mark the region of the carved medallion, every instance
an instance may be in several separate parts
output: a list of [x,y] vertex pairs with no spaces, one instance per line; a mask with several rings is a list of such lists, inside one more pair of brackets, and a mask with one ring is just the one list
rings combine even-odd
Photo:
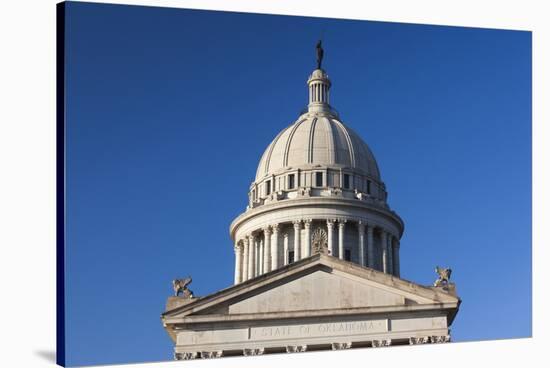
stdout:
[[312,253],[315,254],[320,253],[324,254],[328,254],[328,239],[327,232],[323,229],[319,227],[314,230],[312,237]]

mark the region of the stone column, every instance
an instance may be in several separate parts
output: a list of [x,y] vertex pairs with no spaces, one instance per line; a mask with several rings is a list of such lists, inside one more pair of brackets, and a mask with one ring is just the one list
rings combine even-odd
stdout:
[[289,249],[288,248],[288,238],[289,238],[287,233],[284,234],[283,243],[283,263],[285,266],[289,264],[288,253]]
[[308,220],[304,220],[305,236],[305,244],[302,245],[302,250],[303,250],[302,254],[302,258],[306,258],[310,256],[311,254],[311,226],[312,220],[310,219],[306,219]]
[[359,248],[358,246],[359,252],[359,261],[361,266],[366,266],[365,257],[365,225],[363,222],[359,221],[358,226],[358,232]]
[[339,229],[338,236],[338,247],[339,259],[343,260],[344,258],[344,236],[345,224],[346,220],[341,219],[338,223],[338,231]]
[[257,249],[257,264],[256,268],[257,274],[258,276],[264,273],[264,266],[263,262],[264,256],[264,244],[263,240],[259,240],[258,242]]
[[264,238],[263,259],[263,273],[266,273],[270,271],[270,265],[271,243],[271,230],[268,226],[263,229],[264,231]]
[[393,241],[393,236],[390,232],[388,235],[388,273],[392,274],[393,276],[393,245],[392,247]]
[[238,243],[238,240],[234,248],[235,252],[235,268],[234,283],[237,284],[241,282],[242,282],[242,273],[241,269],[242,259],[242,245]]
[[278,224],[276,224],[272,226],[273,236],[273,241],[271,244],[271,266],[270,270],[274,270],[278,268],[279,260],[278,262],[278,257],[279,229]]
[[255,276],[259,276],[260,274],[262,262],[261,253],[263,242],[259,237],[256,242],[255,253]]
[[394,244],[394,255],[393,259],[394,263],[394,275],[398,277],[400,277],[400,264],[399,260],[400,242],[399,240],[396,236]]
[[375,268],[375,263],[374,242],[374,226],[370,225],[367,225],[367,249],[368,257],[367,255],[368,266],[371,268]]
[[300,238],[301,220],[296,220],[298,221],[293,221],[294,229],[294,257],[295,261],[299,261],[301,258],[300,242]]
[[243,240],[243,264],[242,277],[242,281],[244,281],[248,280],[249,276],[248,272],[249,268],[249,241],[247,237],[246,236]]
[[387,234],[385,230],[382,230],[381,235],[381,240],[382,260],[382,268],[384,273],[388,273],[388,268],[387,241]]
[[330,220],[327,220],[328,248],[331,256],[336,256],[336,250],[334,244],[333,238],[334,236],[333,232],[334,226],[334,220],[328,219]]
[[252,279],[255,275],[255,271],[254,273],[255,267],[254,259],[255,247],[255,239],[254,235],[250,234],[249,237],[249,257],[248,262],[249,260],[248,269],[248,279]]

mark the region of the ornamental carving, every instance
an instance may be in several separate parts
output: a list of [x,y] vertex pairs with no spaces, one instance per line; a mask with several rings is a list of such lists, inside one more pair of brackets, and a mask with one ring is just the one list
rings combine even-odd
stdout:
[[323,229],[319,227],[315,229],[313,233],[311,243],[312,241],[312,253],[315,254],[319,253],[324,254],[328,254],[328,239],[327,232]]

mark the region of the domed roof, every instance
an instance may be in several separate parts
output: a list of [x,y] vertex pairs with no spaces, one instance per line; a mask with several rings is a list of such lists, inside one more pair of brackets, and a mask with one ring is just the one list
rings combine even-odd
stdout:
[[371,151],[365,142],[353,131],[342,123],[335,115],[328,113],[305,113],[297,121],[279,133],[267,148],[261,158],[256,175],[256,182],[265,177],[288,168],[311,167],[318,165],[332,167],[348,168],[370,176],[374,179],[380,181],[380,175],[377,163]]
[[308,80],[309,81],[316,79],[323,79],[328,80],[328,76],[324,70],[320,69],[315,69],[310,76]]

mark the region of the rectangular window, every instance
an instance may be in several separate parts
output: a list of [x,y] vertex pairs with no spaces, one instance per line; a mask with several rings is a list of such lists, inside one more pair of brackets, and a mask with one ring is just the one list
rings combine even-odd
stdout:
[[369,195],[371,194],[371,181],[369,180],[367,180],[367,190],[366,190]]
[[316,172],[315,175],[315,186],[318,187],[322,187],[323,185],[323,173],[321,172]]
[[295,185],[295,176],[294,174],[290,174],[289,176],[288,174],[288,189],[294,189]]
[[294,251],[289,251],[288,254],[288,262],[289,264],[294,262]]
[[345,253],[344,258],[346,261],[351,261],[351,253],[350,249],[345,249]]
[[345,189],[349,189],[350,187],[350,175],[348,174],[344,174],[344,187]]
[[266,184],[266,195],[269,195],[271,192],[271,181],[267,181]]

